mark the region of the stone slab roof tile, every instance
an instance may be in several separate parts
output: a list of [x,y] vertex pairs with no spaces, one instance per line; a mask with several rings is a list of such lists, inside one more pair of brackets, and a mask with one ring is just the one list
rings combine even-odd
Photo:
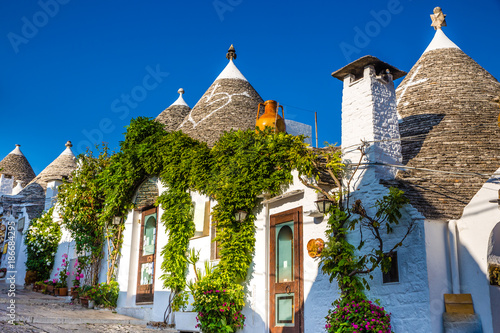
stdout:
[[[0,174],[11,176],[16,180],[22,180],[21,186],[25,186],[36,176],[30,164],[26,158],[22,153],[19,148],[20,145],[16,145],[16,148],[3,159],[0,163]],[[15,181],[13,185],[14,186],[16,185]]]
[[44,190],[47,188],[47,182],[54,180],[69,180],[71,177],[71,173],[77,168],[76,159],[71,149],[71,143],[69,140],[66,144],[66,149],[50,164],[37,176],[28,184],[36,183],[42,186]]
[[[497,124],[498,115],[500,110],[495,100],[500,94],[500,83],[489,73],[457,47],[448,47],[426,51],[397,88],[398,110],[401,117],[400,128],[402,143],[403,164],[411,167],[456,172],[475,172],[483,174],[493,174],[500,166],[500,129]],[[428,218],[449,220],[460,218],[465,207],[487,179],[462,175],[410,170],[397,174],[397,185],[404,190],[414,206]]]

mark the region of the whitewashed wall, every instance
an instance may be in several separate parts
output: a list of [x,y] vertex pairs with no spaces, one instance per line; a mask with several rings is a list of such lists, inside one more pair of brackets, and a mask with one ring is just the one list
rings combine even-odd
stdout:
[[444,303],[444,294],[452,293],[452,279],[451,274],[448,235],[448,223],[444,221],[425,220],[425,238],[427,258],[427,266],[429,286],[430,304],[431,326],[433,333],[439,333],[443,332],[443,314],[445,310]]
[[16,261],[15,265],[16,277],[16,285],[24,285],[25,281],[27,256],[26,251],[26,245],[24,244],[25,234],[29,227],[30,223],[29,217],[27,213],[25,208],[22,209],[22,214],[17,221],[18,224],[20,219],[24,218],[24,226],[23,230],[19,231],[16,223],[16,242],[15,247],[16,251],[15,253]]
[[[457,221],[458,234],[458,251],[461,291],[463,293],[468,293],[472,294],[475,312],[479,314],[482,324],[484,333],[489,333],[493,332],[492,312],[490,300],[487,257],[488,255],[488,246],[491,233],[496,224],[500,222],[500,214],[499,205],[495,202],[489,202],[498,199],[498,191],[500,188],[500,179],[489,179],[476,194],[464,210],[463,214],[461,219]],[[495,309],[495,315],[500,315],[499,309]],[[500,172],[499,168],[495,173]]]

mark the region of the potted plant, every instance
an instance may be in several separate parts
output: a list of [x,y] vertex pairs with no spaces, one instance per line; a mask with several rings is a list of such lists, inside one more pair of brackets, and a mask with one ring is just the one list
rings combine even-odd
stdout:
[[67,254],[63,254],[62,264],[60,268],[56,269],[60,272],[58,274],[59,278],[58,283],[59,292],[59,296],[67,296],[68,292],[67,283],[68,276],[71,274],[68,271],[68,263],[69,263]]
[[25,278],[25,285],[28,286],[35,283],[36,282],[38,277],[38,273],[35,271],[28,270],[26,273]]
[[54,293],[54,286],[57,281],[57,279],[52,279],[54,280],[46,280],[44,281],[46,286],[44,293],[53,295]]
[[33,290],[37,292],[40,292],[42,289],[43,283],[42,281],[38,281],[34,283],[34,287]]
[[172,309],[174,312],[174,316],[175,326],[177,330],[188,330],[194,332],[199,332],[199,329],[197,327],[197,312],[187,311],[188,302],[190,293],[186,291],[183,291],[178,294],[174,296],[174,300],[172,303]]
[[82,307],[88,307],[88,303],[90,299],[89,294],[90,289],[91,291],[91,286],[85,285],[79,288],[79,297]]
[[73,268],[77,271],[74,271],[71,273],[74,278],[73,282],[73,286],[71,289],[71,295],[73,299],[77,299],[79,296],[79,292],[80,292],[79,288],[84,277],[83,271],[84,267],[84,264],[82,263],[80,258],[77,258]]

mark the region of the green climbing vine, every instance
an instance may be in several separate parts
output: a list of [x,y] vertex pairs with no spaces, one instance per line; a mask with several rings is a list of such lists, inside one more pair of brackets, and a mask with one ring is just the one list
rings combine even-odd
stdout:
[[106,230],[107,224],[100,219],[104,206],[104,195],[103,191],[104,181],[102,174],[103,170],[109,165],[110,158],[106,147],[103,148],[96,157],[91,151],[79,156],[78,163],[78,168],[72,175],[72,182],[63,184],[59,188],[58,197],[61,217],[66,228],[70,233],[75,242],[75,250],[80,257],[86,257],[86,260],[80,260],[81,263],[85,262],[89,273],[86,277],[89,284],[94,285],[98,284],[101,262],[104,256],[104,247],[106,236]]
[[[189,240],[194,234],[194,226],[192,213],[192,202],[189,191],[197,191],[215,199],[217,203],[213,211],[213,219],[217,224],[218,229],[217,240],[220,245],[222,258],[216,272],[232,283],[245,281],[247,271],[253,256],[255,240],[253,223],[255,216],[251,213],[258,203],[257,195],[266,192],[275,195],[281,190],[281,186],[292,181],[291,170],[300,168],[312,173],[312,166],[300,161],[306,159],[308,152],[302,138],[284,134],[271,134],[267,132],[243,131],[234,131],[225,134],[212,149],[180,132],[166,133],[160,124],[146,118],[133,119],[127,130],[120,151],[111,157],[109,167],[102,173],[105,180],[105,201],[102,219],[109,220],[115,215],[124,216],[133,205],[131,201],[137,186],[149,176],[159,176],[166,189],[160,196],[157,201],[165,210],[161,220],[165,226],[169,239],[166,246],[162,250],[162,264],[164,287],[177,291],[184,290],[187,263],[185,254],[188,249]],[[250,213],[244,223],[236,223],[234,213],[241,209]]]

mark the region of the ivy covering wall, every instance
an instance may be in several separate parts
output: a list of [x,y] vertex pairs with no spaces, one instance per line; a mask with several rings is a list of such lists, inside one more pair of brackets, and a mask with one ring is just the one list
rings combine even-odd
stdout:
[[[192,202],[189,191],[195,191],[213,198],[217,203],[212,212],[212,218],[218,229],[216,240],[220,247],[221,259],[215,272],[219,278],[229,283],[240,283],[244,281],[254,253],[255,233],[253,209],[259,204],[258,195],[263,193],[278,194],[282,186],[292,182],[292,169],[299,169],[304,173],[312,175],[314,168],[308,161],[309,152],[302,138],[280,133],[245,131],[234,131],[224,134],[211,150],[204,142],[197,141],[180,132],[164,132],[162,125],[149,119],[141,117],[133,120],[127,130],[119,152],[111,157],[110,164],[101,174],[106,181],[103,190],[105,197],[104,209],[100,218],[108,222],[114,215],[123,216],[133,207],[132,198],[137,188],[148,176],[159,176],[167,190],[160,195],[157,202],[165,211],[161,218],[169,237],[167,244],[161,251],[164,287],[178,292],[185,288],[187,265],[186,253],[190,239],[195,231],[192,213]],[[249,213],[244,223],[235,222],[234,212],[244,210]]]

